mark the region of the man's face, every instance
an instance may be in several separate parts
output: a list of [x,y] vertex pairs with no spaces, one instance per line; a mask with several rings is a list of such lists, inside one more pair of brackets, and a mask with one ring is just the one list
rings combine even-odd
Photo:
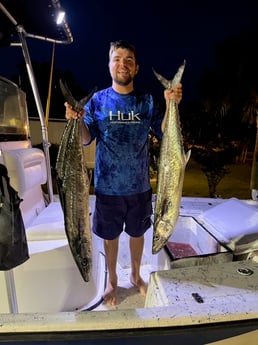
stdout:
[[134,54],[130,50],[122,48],[118,48],[111,53],[109,63],[109,67],[110,73],[112,78],[118,85],[125,86],[129,85],[133,80],[135,75],[137,74],[139,66],[136,62]]

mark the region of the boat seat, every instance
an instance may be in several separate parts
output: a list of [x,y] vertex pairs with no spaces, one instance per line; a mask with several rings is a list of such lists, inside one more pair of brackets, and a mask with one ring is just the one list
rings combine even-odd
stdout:
[[27,239],[28,241],[51,240],[57,240],[66,239],[63,213],[60,202],[51,202],[34,220],[30,226],[26,229]]
[[51,202],[50,204],[46,205],[43,192],[42,191],[42,186],[47,180],[47,175],[45,157],[43,151],[37,148],[30,148],[26,149],[2,150],[3,161],[8,170],[8,174],[10,178],[10,182],[12,186],[23,200],[21,203],[21,209],[26,230],[27,240],[30,241],[49,240],[66,239],[63,213],[60,202]]

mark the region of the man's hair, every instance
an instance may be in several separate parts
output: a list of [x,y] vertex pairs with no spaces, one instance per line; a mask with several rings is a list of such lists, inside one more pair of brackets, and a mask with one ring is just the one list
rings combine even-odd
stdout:
[[110,42],[109,59],[111,56],[111,55],[116,49],[120,48],[127,49],[133,53],[136,61],[137,63],[137,54],[136,47],[132,44],[129,42],[125,40],[117,40],[119,41]]

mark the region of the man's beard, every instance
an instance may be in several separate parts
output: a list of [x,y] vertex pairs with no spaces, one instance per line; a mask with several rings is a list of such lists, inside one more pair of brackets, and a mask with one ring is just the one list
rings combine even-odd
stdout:
[[130,84],[133,80],[132,76],[130,75],[129,74],[127,78],[114,78],[114,80],[118,85],[122,86],[126,86]]

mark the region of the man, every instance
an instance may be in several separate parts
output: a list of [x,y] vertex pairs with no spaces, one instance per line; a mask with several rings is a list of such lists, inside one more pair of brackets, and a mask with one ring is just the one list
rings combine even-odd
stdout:
[[[161,137],[165,124],[167,112],[161,114],[160,109],[156,106],[152,95],[138,92],[134,90],[134,79],[139,69],[135,47],[127,41],[118,41],[110,43],[109,60],[109,69],[112,80],[112,86],[96,92],[86,105],[84,114],[74,112],[70,105],[66,103],[66,118],[76,118],[84,115],[83,138],[83,143],[88,144],[96,138],[96,154],[94,174],[96,201],[93,223],[93,232],[103,239],[108,271],[108,282],[103,298],[106,303],[112,305],[117,304],[117,276],[116,269],[119,240],[119,236],[123,230],[130,236],[131,272],[130,282],[137,287],[142,295],[146,295],[147,287],[140,274],[140,268],[144,242],[144,234],[151,225],[150,217],[152,213],[152,194],[150,182],[148,140],[148,135],[150,128],[154,131],[156,135]],[[182,97],[182,87],[180,83],[172,89],[164,90],[164,96],[167,104],[169,99],[174,99],[179,103]]]

